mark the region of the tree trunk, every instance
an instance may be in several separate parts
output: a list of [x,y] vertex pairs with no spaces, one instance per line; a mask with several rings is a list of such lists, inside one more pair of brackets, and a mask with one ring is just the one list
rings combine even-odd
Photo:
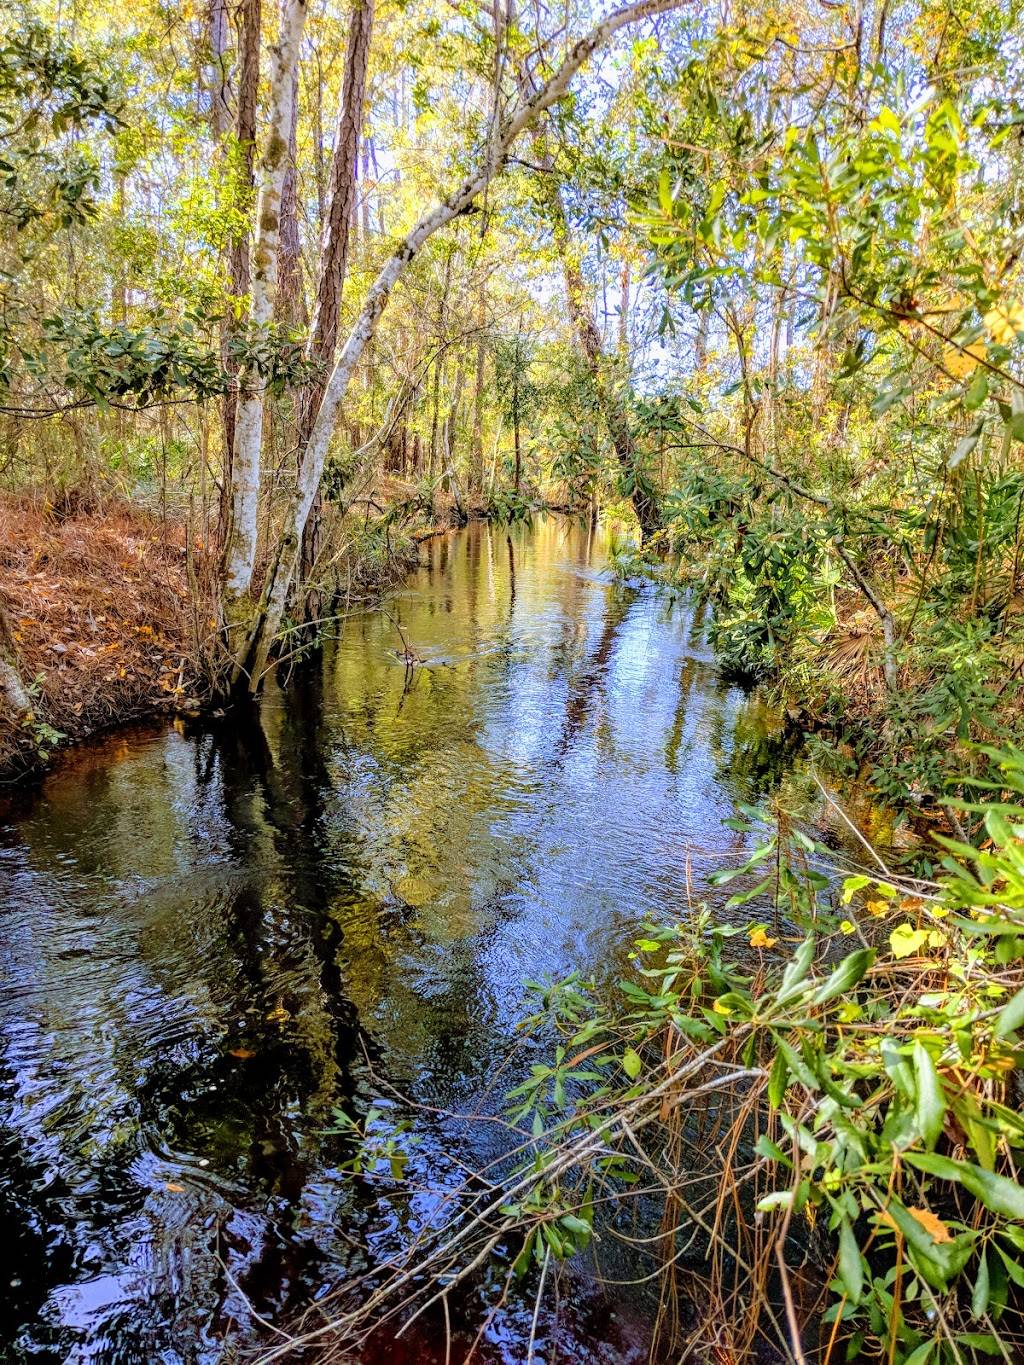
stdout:
[[436,477],[440,420],[440,393],[444,363],[444,351],[439,351],[435,364],[432,397],[432,405],[431,428],[427,470],[428,478],[432,479]]
[[560,188],[553,178],[550,159],[545,153],[547,200],[555,247],[561,264],[570,320],[591,381],[597,405],[603,417],[622,475],[633,486],[630,495],[643,539],[661,527],[661,509],[654,489],[641,470],[626,409],[609,381],[601,336],[588,305],[585,282],[571,245]]
[[226,0],[210,0],[207,13],[209,58],[208,90],[210,103],[210,121],[213,137],[218,147],[222,144],[231,127],[227,57],[229,46],[229,5]]
[[[356,200],[358,158],[373,21],[373,0],[357,0],[350,22],[326,210],[323,223],[317,292],[306,356],[322,368],[306,390],[300,410],[298,450],[303,450],[310,436],[324,392],[326,373],[334,358],[348,258],[350,235]],[[318,490],[304,533],[301,566],[302,579],[308,580],[320,551],[322,536],[322,501]],[[318,615],[322,604],[317,593],[305,604],[309,616]]]
[[299,233],[297,205],[297,173],[296,169],[299,75],[297,62],[293,77],[292,103],[285,176],[281,196],[281,218],[279,280],[275,309],[277,318],[294,332],[305,329],[308,319],[303,291],[301,242]]
[[[241,0],[238,19],[239,29],[238,85],[235,133],[240,154],[235,196],[247,201],[254,188],[256,121],[260,58],[261,0]],[[230,386],[222,402],[223,448],[223,475],[220,518],[220,540],[226,544],[230,524],[232,462],[235,436],[237,394]],[[228,250],[229,289],[232,300],[241,300],[248,294],[250,280],[249,235],[246,231],[231,239]],[[232,381],[237,377],[238,365],[230,350],[230,340],[238,324],[229,319],[221,329],[222,362],[226,374]]]
[[[251,297],[250,322],[255,329],[266,329],[272,320],[278,282],[281,227],[281,203],[288,162],[288,142],[300,41],[307,11],[305,0],[284,0],[278,43],[272,49],[270,129],[260,168],[260,190],[256,208],[250,291]],[[264,411],[263,380],[254,368],[245,367],[240,371],[231,480],[231,519],[222,568],[222,594],[226,620],[229,625],[238,622],[242,600],[248,595],[255,565]]]
[[480,494],[483,482],[483,419],[486,348],[486,279],[480,285],[477,323],[478,329],[476,352],[476,364],[474,398],[474,414],[472,464],[470,478],[470,488],[473,493]]
[[4,606],[0,602],[0,701],[11,717],[20,722],[32,709],[31,699],[22,678],[18,664],[16,642]]

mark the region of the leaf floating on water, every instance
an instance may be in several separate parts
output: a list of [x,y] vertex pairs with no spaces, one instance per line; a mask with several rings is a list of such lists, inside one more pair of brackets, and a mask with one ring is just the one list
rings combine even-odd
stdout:
[[183,1185],[173,1182],[168,1182],[165,1184],[165,1188],[168,1192],[179,1193],[185,1193],[186,1189]]
[[236,1058],[243,1059],[248,1059],[252,1058],[257,1054],[253,1051],[244,1047],[240,1047],[229,1050],[229,1055]]

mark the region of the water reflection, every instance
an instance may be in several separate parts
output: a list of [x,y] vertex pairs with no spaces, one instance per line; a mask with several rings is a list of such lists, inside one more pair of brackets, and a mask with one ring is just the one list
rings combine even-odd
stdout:
[[[599,537],[552,519],[530,529],[473,528],[424,546],[425,564],[388,608],[355,618],[318,664],[219,726],[133,731],[70,755],[36,795],[0,811],[0,957],[3,962],[0,1173],[9,1262],[0,1338],[6,1357],[85,1362],[212,1362],[254,1330],[250,1308],[276,1317],[401,1240],[401,1218],[338,1170],[345,1150],[328,1130],[332,1106],[365,1102],[383,1077],[425,1105],[470,1112],[494,1075],[521,1007],[523,978],[601,965],[643,913],[679,912],[686,884],[736,852],[738,837],[721,826],[738,801],[755,800],[777,775],[782,754],[754,703],[718,678],[696,622],[685,608],[612,580]],[[490,1132],[422,1115],[414,1170],[435,1186],[458,1161],[489,1155]],[[492,1355],[514,1359],[515,1306],[493,1330]],[[404,667],[399,626],[419,662]]]

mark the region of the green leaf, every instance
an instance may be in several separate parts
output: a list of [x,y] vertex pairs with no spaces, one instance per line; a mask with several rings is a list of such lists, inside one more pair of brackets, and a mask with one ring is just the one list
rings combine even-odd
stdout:
[[939,1178],[959,1183],[976,1197],[991,1211],[1013,1219],[1024,1219],[1024,1189],[1017,1182],[969,1163],[960,1162],[932,1153],[913,1153],[907,1152],[904,1159],[916,1168]]
[[857,891],[870,884],[871,880],[868,876],[858,874],[852,876],[846,877],[843,882],[842,903],[848,905]]
[[943,1130],[946,1108],[946,1101],[942,1085],[932,1056],[920,1041],[915,1040],[912,1053],[917,1092],[915,1115],[918,1130],[929,1148],[933,1147]]
[[935,1344],[935,1340],[929,1340],[922,1343],[903,1361],[903,1365],[924,1365],[930,1355]]
[[976,447],[980,438],[983,427],[983,421],[979,420],[974,426],[958,443],[948,461],[949,470],[955,470],[962,462]]
[[987,1252],[983,1251],[980,1257],[974,1288],[972,1292],[972,1314],[974,1318],[979,1319],[987,1312],[990,1292],[990,1278]]
[[536,1235],[536,1226],[527,1234],[522,1248],[513,1263],[513,1271],[517,1278],[521,1278],[525,1274],[529,1264],[530,1255]]
[[987,372],[979,367],[965,393],[963,400],[963,407],[969,411],[973,411],[981,406],[988,394],[989,380]]
[[792,960],[785,969],[781,986],[776,998],[776,1004],[786,1003],[800,993],[800,989],[810,969],[815,951],[815,940],[812,936],[803,941],[798,948]]
[[768,1081],[767,1091],[770,1105],[776,1110],[780,1107],[785,1094],[788,1077],[788,1069],[785,1058],[780,1050],[778,1051],[773,1062]]
[[1020,989],[1004,1007],[997,1018],[994,1031],[996,1038],[1005,1039],[1024,1024],[1024,988]]
[[874,960],[875,950],[861,948],[846,957],[819,988],[813,998],[813,1004],[822,1004],[846,992],[859,983]]
[[839,1224],[839,1242],[838,1275],[848,1299],[855,1305],[859,1304],[863,1288],[863,1265],[860,1250],[850,1220],[844,1216]]
[[621,1062],[622,1067],[628,1077],[632,1080],[636,1080],[642,1069],[642,1060],[639,1054],[633,1048],[627,1048],[622,1055]]

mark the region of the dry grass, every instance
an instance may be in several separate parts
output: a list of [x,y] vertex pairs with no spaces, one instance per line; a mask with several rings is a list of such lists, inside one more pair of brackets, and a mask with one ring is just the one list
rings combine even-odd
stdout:
[[155,711],[196,708],[201,700],[207,671],[203,659],[211,641],[210,555],[197,540],[188,547],[185,527],[122,501],[97,510],[72,510],[64,515],[25,498],[0,498],[0,606],[4,610],[19,672],[34,694],[32,720],[26,725],[0,713],[0,767],[9,771],[32,765],[44,743],[37,728],[42,722],[74,740],[105,726]]

